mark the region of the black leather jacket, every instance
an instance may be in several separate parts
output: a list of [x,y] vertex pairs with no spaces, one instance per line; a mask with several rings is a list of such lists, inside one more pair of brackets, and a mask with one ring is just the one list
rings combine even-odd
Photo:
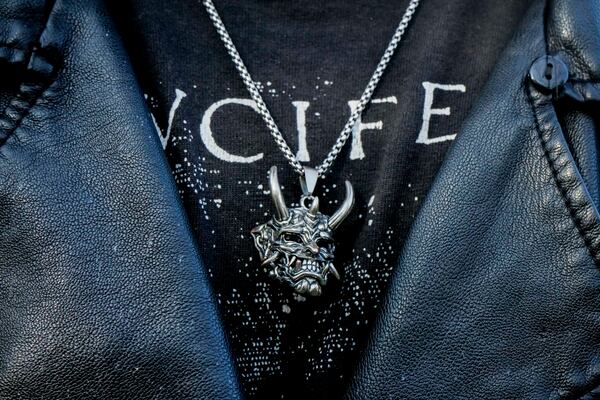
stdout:
[[[0,115],[0,399],[234,399],[242,397],[203,266],[136,79],[105,7],[99,0],[5,0],[0,3],[0,104],[4,110]],[[346,397],[353,399],[600,399],[600,166],[598,135],[600,124],[600,3],[596,0],[535,0],[453,145],[410,232],[376,327]]]

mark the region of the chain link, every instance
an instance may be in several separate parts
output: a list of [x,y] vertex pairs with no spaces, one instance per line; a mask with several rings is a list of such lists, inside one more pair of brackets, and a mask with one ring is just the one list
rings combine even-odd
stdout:
[[[246,67],[212,1],[213,0],[203,0],[203,4],[211,20],[251,97],[256,104],[259,113],[269,129],[271,135],[289,163],[299,175],[304,176],[304,168],[288,145],[268,109],[256,85]],[[320,165],[315,168],[321,178],[325,175],[341,151],[351,134],[358,119],[370,101],[375,90],[395,51],[402,38],[409,23],[416,11],[420,0],[411,0],[398,26],[356,106],[332,148]]]

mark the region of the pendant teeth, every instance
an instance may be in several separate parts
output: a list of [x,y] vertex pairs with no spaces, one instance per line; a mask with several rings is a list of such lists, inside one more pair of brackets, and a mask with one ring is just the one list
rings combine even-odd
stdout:
[[305,260],[300,264],[304,267],[302,268],[304,269],[312,272],[319,273],[321,272],[321,268],[319,263],[313,260]]

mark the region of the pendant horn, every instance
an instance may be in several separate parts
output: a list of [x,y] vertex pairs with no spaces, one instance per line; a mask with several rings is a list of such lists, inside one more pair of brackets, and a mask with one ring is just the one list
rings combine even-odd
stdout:
[[270,170],[270,179],[269,179],[271,195],[276,209],[279,220],[284,220],[288,218],[289,214],[278,180],[277,174],[277,170],[276,166],[272,166]]
[[308,210],[308,213],[312,215],[317,215],[317,214],[319,211],[319,200],[317,196],[313,197],[312,202]]
[[346,192],[346,196],[342,205],[338,209],[329,219],[328,224],[331,229],[334,231],[349,214],[354,204],[354,192],[352,186],[349,181],[346,180],[345,183]]

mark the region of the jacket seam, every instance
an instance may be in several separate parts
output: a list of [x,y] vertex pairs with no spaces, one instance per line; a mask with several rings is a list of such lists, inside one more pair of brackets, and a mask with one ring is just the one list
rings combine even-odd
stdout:
[[[32,108],[37,104],[38,100],[46,94],[50,86],[55,82],[57,74],[58,66],[57,57],[53,55],[53,49],[49,49],[42,47],[40,43],[42,37],[47,30],[52,13],[56,4],[56,0],[53,0],[48,6],[48,12],[44,22],[43,27],[37,37],[30,54],[28,60],[25,70],[26,77],[20,85],[18,91],[9,102],[0,116],[0,149],[21,125],[24,120],[30,113]],[[22,49],[5,44],[0,44],[0,48],[6,48],[27,53]]]
[[600,83],[600,79],[591,78],[587,79],[583,78],[571,78],[570,77],[569,82],[578,84],[582,83],[586,84],[587,83],[593,84],[596,84]]
[[0,48],[12,50],[21,51],[26,51],[28,50],[19,46],[13,45],[7,42],[2,42],[4,43],[0,43]]
[[[23,60],[24,59],[29,50],[18,46],[11,45],[8,43],[0,43],[0,50],[4,50],[9,51],[14,53],[18,53],[23,56]],[[10,62],[19,62],[17,61],[13,61],[9,56],[4,54],[0,54],[0,60],[4,60]]]
[[536,106],[536,101],[533,97],[531,84],[528,84],[527,93],[530,106],[534,115],[535,126],[544,152],[544,156],[549,164],[557,187],[569,213],[572,222],[576,228],[596,266],[600,267],[600,259],[598,251],[592,245],[592,240],[589,236],[590,229],[586,229],[578,215],[579,211],[573,205],[573,201],[571,197],[568,183],[560,176],[561,170],[569,166],[569,163],[562,166],[557,165],[556,161],[550,155],[551,150],[548,146],[548,140],[544,137],[544,133],[547,133],[547,129],[543,128],[540,123],[540,116]]
[[[534,122],[542,148],[544,153],[544,157],[549,164],[556,185],[562,199],[566,207],[572,222],[583,242],[596,267],[600,267],[600,260],[599,253],[593,244],[594,240],[589,236],[592,229],[585,224],[578,215],[579,212],[573,204],[570,192],[569,184],[560,174],[562,169],[570,167],[574,167],[572,160],[562,166],[558,165],[556,161],[558,157],[553,158],[550,154],[551,152],[548,141],[544,134],[549,133],[547,128],[542,127],[540,120],[542,118],[537,107],[541,101],[534,99],[532,92],[533,89],[531,83],[527,86],[527,97],[534,116]],[[593,377],[589,383],[579,386],[580,393],[572,392],[570,396],[563,398],[583,399],[586,394],[590,394],[594,389],[600,387]],[[549,97],[545,95],[547,103],[540,105],[549,107],[551,106]],[[564,155],[563,150],[560,155]],[[589,197],[586,201],[590,202]],[[583,184],[580,181],[579,185]]]

